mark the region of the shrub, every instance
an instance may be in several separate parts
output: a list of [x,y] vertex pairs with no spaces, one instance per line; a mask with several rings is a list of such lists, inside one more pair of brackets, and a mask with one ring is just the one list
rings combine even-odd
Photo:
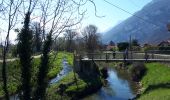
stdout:
[[106,79],[108,76],[108,71],[106,67],[105,67],[101,69],[101,73],[103,78]]
[[130,71],[132,80],[134,81],[138,81],[136,82],[140,81],[145,74],[146,70],[146,68],[144,64],[145,63],[136,62],[138,63],[134,63],[131,68]]
[[129,47],[129,43],[127,42],[121,42],[117,44],[119,51],[123,51]]

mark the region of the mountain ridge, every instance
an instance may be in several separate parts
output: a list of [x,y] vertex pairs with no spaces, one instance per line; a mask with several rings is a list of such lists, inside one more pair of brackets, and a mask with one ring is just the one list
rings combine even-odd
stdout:
[[138,40],[139,42],[143,44],[146,43],[157,44],[162,41],[170,38],[170,32],[168,32],[168,30],[166,26],[169,22],[170,24],[170,10],[169,3],[170,5],[170,0],[153,0],[142,8],[142,9],[134,14],[134,16],[130,17],[124,21],[120,23],[104,34],[102,39],[104,43],[107,43],[112,40],[113,41],[117,43],[118,42],[129,41],[130,34],[131,35],[133,39],[134,38]]

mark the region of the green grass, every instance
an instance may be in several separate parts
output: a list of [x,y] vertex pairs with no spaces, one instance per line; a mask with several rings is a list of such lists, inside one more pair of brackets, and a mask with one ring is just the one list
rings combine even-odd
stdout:
[[155,90],[153,90],[141,96],[138,100],[170,100],[170,89],[166,88],[168,89],[163,88],[159,88]]
[[62,70],[62,62],[65,54],[63,52],[59,52],[57,55],[56,59],[53,63],[51,67],[47,76],[50,78],[48,79],[50,79],[56,76],[59,72],[60,71]]
[[149,63],[147,64],[146,65],[147,69],[147,73],[146,74],[141,81],[143,89],[141,97],[140,96],[139,100],[170,100],[170,67],[166,66],[168,65],[157,63]]
[[65,52],[67,61],[70,66],[73,66],[73,56],[74,58],[73,53],[71,53]]
[[145,89],[149,87],[151,85],[156,85],[170,83],[170,67],[167,66],[163,64],[157,63],[148,63],[150,64],[146,64],[147,69],[147,73],[143,78],[141,82],[142,82],[143,86]]
[[[47,100],[60,100],[58,99],[66,100],[70,100],[72,98],[79,96],[83,94],[88,94],[85,92],[91,91],[88,89],[92,89],[97,87],[102,84],[101,79],[100,77],[96,78],[90,77],[86,77],[83,75],[78,75],[76,72],[75,74],[73,72],[73,71],[71,72],[58,82],[58,83],[51,85],[50,86],[47,90]],[[67,60],[68,64],[71,66],[73,66],[73,54],[71,53],[66,52],[62,52]],[[60,95],[58,90],[60,85],[62,84],[66,85],[66,89],[64,91],[64,96],[62,96]],[[74,74],[75,76],[76,76],[77,82],[75,82],[75,79]]]
[[[64,91],[64,97],[62,97],[63,100],[69,100],[73,97],[77,97],[77,95],[88,94],[86,93],[85,93],[90,87],[93,88],[100,85],[101,83],[101,79],[99,78],[91,78],[89,77],[85,79],[81,77],[80,79],[80,76],[77,74],[75,74],[77,79],[77,86],[76,84],[74,76],[74,74],[75,73],[71,72],[70,73],[57,83],[53,85],[50,86],[47,91],[47,100],[58,100],[58,98],[61,98],[61,95],[58,94],[57,90],[59,89],[59,85],[61,84],[65,84],[67,87]],[[55,90],[56,92],[53,91]]]
[[[10,94],[12,94],[16,93],[17,89],[17,87],[21,84],[20,81],[20,76],[21,74],[19,61],[17,60],[18,61],[8,62],[7,64],[7,68],[8,84],[8,89]],[[51,62],[50,66],[51,64],[50,69],[48,75],[48,79],[50,79],[54,77],[59,73],[62,68],[62,62],[64,55],[64,53],[60,52],[59,52],[56,59],[53,62],[52,59],[54,56],[49,57],[51,58],[50,62]],[[37,59],[33,59],[32,64],[33,65],[32,72],[32,85],[34,86],[36,84],[36,80],[38,71],[38,69],[40,62],[40,58],[35,58]],[[2,87],[3,85],[2,81],[2,77],[1,74],[0,75],[0,96],[1,98],[4,94]],[[2,63],[0,63],[0,73],[1,73],[2,70]]]

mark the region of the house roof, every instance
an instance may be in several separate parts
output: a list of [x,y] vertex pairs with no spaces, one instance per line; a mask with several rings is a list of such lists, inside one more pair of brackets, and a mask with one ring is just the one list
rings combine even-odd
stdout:
[[162,45],[163,44],[170,44],[170,39],[163,41],[158,44],[158,46]]

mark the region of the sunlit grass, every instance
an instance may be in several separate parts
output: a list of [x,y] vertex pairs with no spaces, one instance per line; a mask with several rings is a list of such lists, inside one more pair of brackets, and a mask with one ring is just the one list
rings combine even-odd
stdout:
[[146,65],[147,69],[147,73],[146,74],[143,78],[141,82],[142,82],[144,88],[147,88],[152,85],[156,85],[170,83],[170,67],[167,66],[163,64],[157,63],[149,63],[147,64]]
[[[7,65],[7,69],[8,85],[8,89],[10,94],[15,94],[19,85],[21,84],[20,77],[21,73],[20,69],[20,65],[18,60],[15,61],[11,62],[8,62]],[[50,79],[54,77],[59,73],[62,68],[62,62],[64,55],[64,53],[63,52],[59,52],[56,59],[53,61],[52,61],[54,57],[54,55],[51,56],[50,63],[51,61],[49,72],[47,76],[48,76],[48,79]],[[32,72],[32,80],[31,82],[33,86],[36,84],[36,80],[38,71],[38,68],[40,64],[40,58],[35,58],[34,60],[33,58],[32,65],[33,65]],[[1,98],[4,95],[2,87],[3,85],[2,81],[2,77],[0,73],[0,96]],[[0,63],[0,72],[2,71],[2,63]]]
[[[86,79],[82,78],[80,78],[78,74],[75,74],[77,80],[77,84],[76,85],[74,74],[75,73],[71,72],[70,73],[57,83],[50,86],[47,91],[47,99],[50,100],[58,100],[58,98],[62,97],[63,100],[65,100],[69,99],[69,100],[73,97],[75,97],[79,95],[86,94],[88,94],[89,89],[92,88],[92,89],[97,87],[101,85],[102,83],[101,84],[101,80],[98,76],[98,78],[93,78],[87,77]],[[60,94],[56,91],[60,88],[59,87],[60,84],[64,84],[68,87],[64,90],[64,94],[63,98],[62,95],[58,95]],[[56,92],[53,91],[55,90]]]
[[141,96],[138,100],[170,100],[170,89],[166,88],[157,88],[159,89],[152,90],[145,94]]
[[139,99],[140,100],[170,100],[170,67],[166,66],[168,65],[157,63],[149,63],[147,64],[146,65],[147,69],[147,73],[146,74],[141,81],[143,86],[143,93]]

